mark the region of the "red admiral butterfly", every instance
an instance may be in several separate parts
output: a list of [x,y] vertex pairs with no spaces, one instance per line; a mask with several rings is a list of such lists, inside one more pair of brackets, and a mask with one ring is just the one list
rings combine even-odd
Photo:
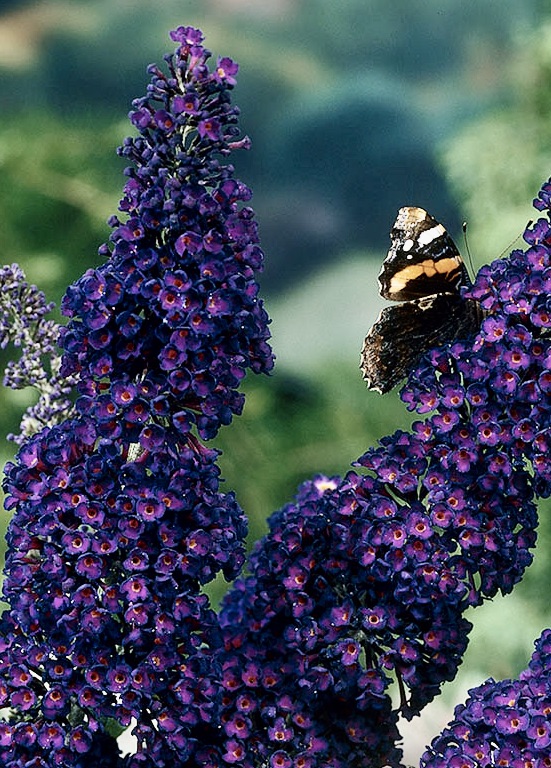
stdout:
[[429,349],[477,331],[480,325],[481,311],[477,301],[462,298],[461,287],[470,285],[468,274],[459,252],[445,228],[424,210],[417,207],[403,207],[399,211],[390,235],[391,246],[378,278],[381,297],[402,303],[383,309],[364,340],[360,366],[368,387],[385,394],[403,379]]

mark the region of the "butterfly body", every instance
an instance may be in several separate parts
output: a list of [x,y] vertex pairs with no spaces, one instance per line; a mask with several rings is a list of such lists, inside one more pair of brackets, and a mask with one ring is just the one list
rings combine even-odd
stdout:
[[424,210],[417,207],[405,207],[400,209],[391,232],[391,246],[378,278],[381,296],[399,303],[383,309],[367,335],[363,345],[360,365],[368,388],[385,393],[398,384],[429,349],[475,332],[480,324],[480,309],[476,302],[462,297],[461,288],[470,284],[466,269],[458,250],[445,228]]

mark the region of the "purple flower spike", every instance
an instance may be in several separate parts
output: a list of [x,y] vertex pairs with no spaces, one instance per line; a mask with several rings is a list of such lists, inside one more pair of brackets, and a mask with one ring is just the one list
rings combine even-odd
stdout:
[[509,765],[514,766],[546,766],[550,763],[551,723],[549,702],[551,698],[551,630],[545,630],[536,643],[536,648],[528,667],[517,680],[506,680],[499,682],[489,679],[482,685],[470,691],[468,702],[455,708],[454,720],[433,742],[423,757],[421,763],[422,768],[444,768],[452,764],[472,766],[486,765],[491,766]]
[[[307,755],[315,765],[352,765],[364,768],[400,764],[396,723],[399,712],[408,718],[419,712],[455,674],[467,645],[470,624],[464,617],[464,611],[499,592],[509,593],[531,562],[537,523],[535,498],[551,493],[549,465],[551,399],[549,393],[551,342],[542,308],[547,306],[551,272],[551,225],[540,221],[526,231],[529,248],[482,269],[469,293],[487,313],[478,336],[430,351],[411,374],[402,396],[410,408],[428,416],[414,424],[411,433],[398,431],[364,454],[356,463],[365,474],[351,472],[343,479],[319,479],[302,485],[295,501],[271,517],[269,534],[257,545],[249,564],[250,577],[237,583],[224,602],[221,616],[226,636],[228,677],[225,719],[236,717],[238,696],[249,695],[254,703],[253,739],[241,741],[242,760],[254,764],[251,743],[267,763],[276,757],[280,765]],[[518,697],[493,720],[473,707],[450,736],[435,744],[438,755],[426,766],[522,764],[505,760],[505,750],[527,743],[527,731],[540,744],[549,743],[549,711],[528,714]],[[277,691],[238,679],[237,670],[254,657],[257,668],[270,664],[281,671]],[[308,726],[278,738],[277,724],[289,716],[308,715]],[[481,716],[481,739],[468,741],[467,723]],[[388,690],[394,678],[399,684],[399,702],[393,703]],[[503,762],[493,762],[495,743],[504,743]]]
[[[4,349],[10,345],[21,350],[18,360],[9,362],[4,373],[3,385],[12,389],[34,388],[39,394],[38,402],[27,409],[21,422],[19,434],[8,435],[8,439],[20,444],[47,425],[53,425],[72,415],[74,409],[69,397],[77,377],[59,373],[61,359],[56,347],[60,332],[60,325],[46,318],[55,305],[46,302],[45,295],[34,286],[28,284],[21,268],[15,264],[0,268],[0,348]],[[44,358],[49,360],[49,372],[44,365]]]
[[[246,520],[233,494],[219,492],[218,452],[201,444],[242,410],[243,396],[238,389],[247,369],[267,373],[273,366],[266,315],[254,276],[263,264],[248,188],[235,178],[225,158],[240,145],[236,110],[229,101],[238,67],[229,59],[220,58],[212,72],[200,31],[181,27],[171,35],[179,47],[166,61],[168,73],[153,66],[147,96],[134,102],[131,120],[139,135],[126,141],[119,152],[131,162],[121,206],[125,221],[113,216],[111,243],[99,250],[108,260],[68,288],[62,309],[71,320],[63,331],[62,394],[78,379],[75,417],[47,427],[23,444],[15,462],[6,467],[6,507],[12,511],[3,595],[9,607],[1,619],[0,707],[13,709],[13,723],[0,723],[0,765],[126,768],[220,765],[218,726],[222,694],[219,625],[202,588],[220,573],[233,580],[243,565]],[[12,270],[4,270],[4,296],[13,294],[16,312],[35,324],[43,343],[40,354],[52,351],[58,327],[44,325],[43,316],[51,307]],[[123,759],[112,732],[132,728],[137,747]],[[232,732],[243,737],[247,727],[243,715]],[[22,313],[23,298],[30,306]]]
[[[90,270],[67,291],[61,309],[71,320],[63,333],[63,374],[79,374],[81,393],[104,400],[94,416],[103,422],[102,435],[137,442],[142,427],[161,427],[176,439],[185,439],[191,429],[207,440],[242,410],[243,398],[236,391],[247,369],[267,373],[274,364],[269,344],[268,321],[253,274],[263,266],[256,225],[249,206],[250,190],[233,176],[233,167],[221,162],[238,143],[237,110],[229,104],[238,66],[228,58],[220,59],[212,74],[208,68],[209,52],[200,44],[201,34],[189,27],[174,33],[181,47],[168,60],[168,75],[154,66],[147,96],[135,101],[131,119],[140,135],[125,142],[119,153],[132,163],[120,208],[128,216],[124,222],[114,217],[110,249],[109,260],[96,270]],[[164,398],[164,413],[132,409],[122,398],[126,385],[139,380],[154,383],[156,398]],[[76,405],[81,413],[89,413],[89,408],[82,399]],[[185,369],[185,388],[176,374]],[[166,420],[169,412],[179,417]]]

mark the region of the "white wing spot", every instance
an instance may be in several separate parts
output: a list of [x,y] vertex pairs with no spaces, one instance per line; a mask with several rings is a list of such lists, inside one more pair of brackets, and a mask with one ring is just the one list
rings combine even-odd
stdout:
[[437,225],[421,233],[418,238],[418,242],[420,246],[426,246],[445,233],[445,228],[441,224],[437,224]]

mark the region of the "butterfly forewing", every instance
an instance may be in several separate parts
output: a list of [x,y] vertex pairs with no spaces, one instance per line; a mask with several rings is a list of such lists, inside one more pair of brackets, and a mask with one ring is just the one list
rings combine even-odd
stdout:
[[413,207],[405,207],[400,209],[391,233],[391,246],[379,275],[380,294],[385,298],[398,301],[406,301],[434,294],[456,290],[461,285],[466,273],[460,254],[452,239],[443,226],[421,208]]

